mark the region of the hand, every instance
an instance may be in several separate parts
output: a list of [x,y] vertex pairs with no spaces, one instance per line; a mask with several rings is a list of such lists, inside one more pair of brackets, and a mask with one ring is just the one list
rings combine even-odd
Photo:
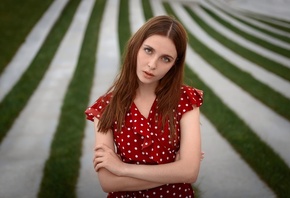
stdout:
[[118,155],[110,148],[106,145],[102,144],[95,147],[95,152],[93,162],[95,171],[98,172],[100,168],[105,168],[109,171],[118,176],[121,176],[123,168],[125,164],[126,163],[123,163]]

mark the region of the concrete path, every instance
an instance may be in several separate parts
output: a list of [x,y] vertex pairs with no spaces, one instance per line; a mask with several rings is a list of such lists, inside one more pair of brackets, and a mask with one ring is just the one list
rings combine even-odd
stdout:
[[[290,157],[288,153],[290,149],[289,141],[290,137],[289,129],[290,127],[290,123],[285,119],[251,96],[221,74],[209,65],[193,51],[189,47],[187,57],[188,63],[191,67],[210,88],[238,115],[258,134],[258,136],[266,142],[285,160],[290,168]],[[209,46],[212,45],[213,40],[197,25],[181,6],[176,3],[173,7],[176,12],[190,31],[194,35],[205,44]],[[266,119],[272,122],[265,122]],[[196,60],[194,62],[190,60]]]
[[[244,16],[238,13],[237,10],[242,10],[237,7],[239,6],[234,6],[231,4],[225,3],[225,1],[223,0],[215,1],[217,0],[210,0],[210,2],[227,13],[228,13],[251,24],[263,29],[274,33],[280,35],[288,37],[290,37],[289,33],[279,29],[273,28],[272,26],[266,25],[267,24],[255,20]],[[287,12],[283,11],[283,15],[285,20],[287,20],[288,17]],[[263,0],[259,0],[259,4],[263,4]],[[254,9],[259,9],[262,7],[260,6],[256,8]],[[267,16],[271,16],[271,12],[267,13],[270,14]],[[273,6],[274,10],[276,7],[277,6]],[[285,6],[288,7],[290,6]],[[273,2],[275,2],[274,0]],[[280,7],[279,5],[278,7]],[[289,22],[289,19],[288,20]]]
[[12,88],[17,82],[33,60],[38,51],[46,38],[46,37],[65,6],[69,0],[55,0],[43,16],[39,21],[34,27],[11,61],[5,68],[3,72],[1,73],[0,78],[0,103],[6,95]]
[[[281,94],[290,99],[290,83],[284,79],[269,71],[264,69],[261,67],[237,54],[209,36],[207,33],[202,30],[203,35],[197,35],[198,39],[203,39],[204,43],[207,47],[211,49],[226,60],[239,68],[244,71],[249,73],[256,79],[267,85]],[[222,34],[226,34],[227,30],[219,25],[206,15],[200,13],[201,11],[198,6],[189,6],[196,14],[200,14],[200,17],[208,21],[212,26],[216,26],[216,30]],[[231,34],[232,40],[236,42],[240,37],[235,34]],[[196,23],[195,26],[190,26],[188,27],[193,34],[195,32],[195,28],[197,25]],[[270,58],[274,56],[273,52],[272,55],[268,54]],[[265,50],[262,47],[261,50]],[[289,63],[290,65],[290,60]]]
[[[49,154],[50,145],[57,125],[61,106],[65,91],[70,81],[75,68],[84,32],[93,6],[94,0],[81,1],[73,21],[48,71],[37,89],[3,141],[0,146],[0,197],[36,197],[42,175],[43,166]],[[200,175],[197,184],[201,191],[203,198],[212,197],[232,198],[240,195],[244,197],[276,197],[273,193],[259,178],[254,172],[219,134],[211,123],[202,114],[201,118],[203,150],[207,153],[202,163]],[[263,105],[223,76],[209,65],[189,47],[186,62],[215,93],[237,114],[266,142],[290,165],[290,156],[288,155],[290,134],[289,133],[290,123],[267,107]],[[106,6],[100,32],[96,66],[94,78],[94,84],[91,91],[90,104],[94,102],[98,97],[105,92],[117,74],[120,63],[118,40],[118,21],[119,1],[113,0],[108,0]],[[278,91],[289,90],[289,83],[231,52],[215,41],[200,28],[178,3],[172,3],[174,10],[190,31],[206,45],[242,69],[247,71],[260,81],[266,84],[266,79],[275,85],[271,88],[283,87]],[[97,176],[92,167],[92,161],[94,141],[93,123],[88,121],[85,130],[85,137],[83,141],[83,154],[81,160],[81,167],[79,179],[77,186],[77,194],[79,198],[102,197],[106,196],[99,186]],[[135,32],[145,21],[141,0],[129,0],[131,31]],[[154,15],[166,14],[161,1],[150,0]],[[8,79],[14,76],[13,72],[4,73]],[[60,12],[65,3],[58,6]],[[50,29],[53,24],[52,20],[47,28]],[[215,26],[219,31],[224,32],[219,26]],[[59,15],[55,15],[54,22]],[[18,75],[25,71],[25,67]],[[55,1],[54,5],[61,2]],[[35,54],[30,57],[30,62]],[[203,12],[200,16],[205,16]],[[285,95],[289,97],[289,92]],[[29,61],[25,64],[29,65]]]
[[[272,197],[273,194],[258,177],[248,166],[245,162],[241,160],[238,154],[231,149],[228,151],[230,155],[223,155],[224,158],[220,158],[213,163],[207,163],[205,161],[202,163],[201,175],[198,180],[197,183],[202,192],[202,197],[233,197],[233,195],[245,195],[242,189],[250,189],[249,193],[253,195],[260,195],[263,197]],[[208,136],[202,132],[202,138],[204,142],[203,147],[205,152],[209,151],[209,157],[212,161],[225,152],[217,148],[223,148],[228,146],[225,140],[224,142],[220,141],[218,145],[210,143],[209,136]],[[154,14],[157,15],[165,14],[165,12],[161,5],[159,1],[151,1],[152,5],[154,9]],[[187,63],[191,63],[199,66],[197,67],[202,67],[202,65],[196,64],[196,61],[191,61],[196,59],[188,54]],[[176,13],[180,13],[181,9],[180,4],[176,3],[172,3],[174,10],[175,8]],[[192,26],[185,19],[185,15],[181,15],[180,18],[183,22],[189,26]],[[209,122],[203,117],[202,123],[205,122],[203,125],[207,125]],[[206,163],[208,166],[204,166],[203,163]],[[218,135],[216,131],[214,131],[216,136]],[[233,162],[236,166],[231,166]],[[220,181],[222,185],[217,185]],[[226,171],[217,171],[219,170],[228,170]],[[226,188],[227,193],[224,192]],[[231,180],[229,176],[232,176]],[[202,127],[202,131],[204,130]],[[211,173],[215,172],[215,174]],[[240,178],[237,180],[235,179]],[[207,159],[207,153],[206,156]]]
[[[248,40],[241,36],[233,32],[219,23],[218,22],[199,7],[197,7],[197,6],[193,8],[196,14],[201,17],[204,21],[214,29],[219,32],[222,32],[224,36],[233,41],[239,45],[257,53],[267,58],[275,61],[289,68],[290,68],[290,58],[281,55],[266,48],[262,47],[259,45],[253,42]],[[290,48],[290,44],[289,46],[288,44],[284,46],[288,48],[289,50]]]
[[[104,94],[112,83],[116,76],[120,65],[118,33],[118,29],[117,27],[118,23],[119,7],[119,1],[113,0],[108,0],[105,8],[100,31],[99,38],[99,45],[97,50],[96,61],[97,59],[95,70],[93,85],[91,92],[89,105],[93,104],[96,99],[101,95]],[[95,141],[93,122],[87,121],[85,132],[85,137],[83,141],[83,152],[81,160],[81,167],[79,179],[77,187],[77,191],[78,197],[82,198],[86,198],[105,197],[106,194],[103,192],[99,184],[96,173],[93,168],[93,163],[92,161],[93,157],[94,139]]]
[[204,116],[201,116],[201,120],[202,126],[201,125],[202,137],[202,147],[206,157],[202,162],[199,178],[196,184],[201,192],[201,198],[234,198],[238,197],[257,198],[268,198],[275,197],[275,194],[262,182],[256,174],[233,149],[230,144],[226,141],[214,127]]
[[[270,43],[281,47],[286,49],[290,49],[290,44],[284,42],[274,37],[264,33],[239,21],[236,19],[229,16],[220,10],[215,8],[214,6],[206,1],[200,1],[201,6],[202,5],[214,13],[221,18],[237,28],[244,31],[245,32],[252,35],[264,40]],[[290,37],[290,33],[288,33],[289,35]]]
[[43,172],[44,164],[49,155],[51,142],[58,123],[62,101],[78,60],[81,45],[83,38],[84,32],[91,10],[94,0],[82,1],[74,17],[73,21],[60,46],[50,66],[43,79],[31,98],[28,103],[19,116],[3,141],[0,146],[0,197],[11,198],[19,197],[26,198],[36,197]]
[[145,20],[145,18],[143,14],[143,9],[141,0],[130,0],[129,3],[129,13],[130,27],[132,34],[134,34],[143,24]]
[[[240,10],[249,11],[254,13],[258,13],[263,15],[275,17],[276,18],[285,19],[289,21],[290,19],[289,0],[275,1],[271,0],[249,1],[238,0],[236,1],[231,1],[230,6]],[[220,0],[218,1],[225,2],[226,2],[226,0]]]

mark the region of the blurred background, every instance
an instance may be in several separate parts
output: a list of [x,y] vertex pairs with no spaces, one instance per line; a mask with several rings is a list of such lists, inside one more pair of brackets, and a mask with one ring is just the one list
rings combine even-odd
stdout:
[[172,15],[182,23],[188,32],[188,46],[186,62],[185,83],[204,91],[204,103],[201,110],[202,149],[205,153],[205,158],[202,162],[198,181],[193,185],[196,192],[196,197],[206,198],[265,197],[289,197],[290,191],[290,46],[290,0],[284,0],[127,0],[0,0],[0,198],[67,197],[107,197],[100,187],[92,165],[94,137],[93,123],[85,119],[84,110],[108,89],[118,72],[122,60],[121,56],[127,40],[149,18],[159,15]]

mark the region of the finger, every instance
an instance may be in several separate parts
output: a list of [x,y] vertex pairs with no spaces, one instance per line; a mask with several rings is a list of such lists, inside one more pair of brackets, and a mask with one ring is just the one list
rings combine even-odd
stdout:
[[95,158],[93,161],[93,165],[96,171],[97,169],[98,168],[95,168],[99,166],[104,167],[104,162],[102,158]]
[[98,164],[95,168],[95,169],[97,173],[100,169],[101,168],[102,168],[101,164]]
[[[95,171],[98,172],[100,168],[100,165],[96,164],[94,166]],[[100,164],[100,163],[99,162],[99,164]]]

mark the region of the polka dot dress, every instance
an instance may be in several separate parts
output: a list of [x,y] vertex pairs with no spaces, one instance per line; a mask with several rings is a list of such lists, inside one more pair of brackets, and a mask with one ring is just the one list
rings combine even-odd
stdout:
[[[117,152],[125,163],[138,164],[147,164],[151,165],[168,163],[173,162],[180,147],[180,127],[179,123],[183,114],[191,110],[196,106],[197,107],[201,106],[203,101],[203,91],[187,86],[181,86],[182,91],[179,103],[175,113],[177,135],[175,139],[170,138],[170,132],[168,123],[166,123],[162,130],[160,118],[157,113],[157,100],[154,101],[147,119],[139,111],[134,102],[127,113],[124,124],[121,131],[117,131],[117,123],[113,123],[114,138],[114,142],[117,148]],[[146,190],[123,192],[112,192],[108,194],[108,198],[142,197],[159,198],[172,197],[192,198],[194,195],[191,184],[181,183],[176,184],[168,184],[158,187]],[[94,117],[99,118],[101,117],[101,110],[108,105],[112,96],[110,93],[106,95],[102,96],[90,107],[85,112],[88,120],[94,121]]]

